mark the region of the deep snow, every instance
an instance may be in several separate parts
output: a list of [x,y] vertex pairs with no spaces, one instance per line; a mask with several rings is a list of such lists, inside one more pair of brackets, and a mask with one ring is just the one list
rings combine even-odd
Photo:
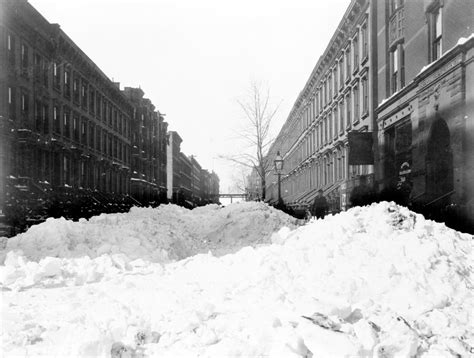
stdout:
[[112,351],[115,356],[203,357],[252,356],[292,357],[349,356],[384,357],[437,356],[467,356],[473,352],[473,269],[472,236],[459,233],[392,203],[382,203],[355,209],[295,228],[293,219],[261,203],[236,203],[223,208],[214,205],[191,211],[170,205],[154,209],[133,209],[130,213],[104,215],[77,223],[52,219],[8,241],[5,249],[0,252],[0,282],[2,286],[2,349],[5,356],[110,356]]

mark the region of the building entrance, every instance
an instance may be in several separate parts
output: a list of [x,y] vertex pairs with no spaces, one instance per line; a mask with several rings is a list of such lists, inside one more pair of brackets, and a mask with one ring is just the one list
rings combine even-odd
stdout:
[[426,192],[428,195],[430,200],[434,201],[450,193],[453,189],[453,161],[450,142],[450,132],[446,123],[442,118],[436,119],[431,128],[427,144],[426,167]]

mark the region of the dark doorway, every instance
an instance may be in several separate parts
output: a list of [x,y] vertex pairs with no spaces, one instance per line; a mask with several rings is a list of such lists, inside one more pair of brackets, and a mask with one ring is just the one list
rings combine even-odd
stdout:
[[453,168],[452,155],[450,143],[450,132],[446,123],[443,119],[439,118],[432,124],[427,144],[426,167],[426,192],[429,196],[429,200],[435,200],[447,194],[453,190]]

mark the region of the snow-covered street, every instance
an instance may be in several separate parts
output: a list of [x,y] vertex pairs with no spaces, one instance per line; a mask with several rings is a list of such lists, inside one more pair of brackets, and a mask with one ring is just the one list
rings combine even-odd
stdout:
[[473,315],[474,309],[472,236],[457,232],[394,204],[382,203],[351,210],[297,227],[295,219],[262,203],[236,203],[223,208],[213,205],[190,211],[173,205],[167,205],[154,209],[133,208],[130,213],[101,215],[88,221],[70,222],[62,219],[50,220],[6,241],[0,255],[0,283],[2,287],[1,335],[3,356],[180,357],[319,357],[330,356],[401,357],[422,356],[431,357],[468,356],[474,352]]

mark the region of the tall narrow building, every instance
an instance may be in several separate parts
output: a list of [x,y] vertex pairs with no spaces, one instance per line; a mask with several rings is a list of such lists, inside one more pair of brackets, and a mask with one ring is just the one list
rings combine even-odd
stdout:
[[[304,87],[300,93],[279,135],[269,150],[268,156],[273,159],[279,150],[285,162],[285,173],[281,185],[281,194],[284,202],[291,205],[306,204],[312,201],[319,189],[323,190],[334,211],[347,208],[349,193],[357,183],[361,175],[367,175],[370,181],[374,182],[373,157],[363,158],[354,158],[355,165],[349,165],[349,133],[366,133],[361,136],[371,140],[374,135],[376,86],[376,77],[377,55],[372,34],[376,24],[376,11],[377,1],[361,0],[352,0],[323,54],[319,59]],[[267,190],[267,200],[277,201],[277,184],[273,173],[269,173],[266,182],[270,184]]]
[[455,220],[460,226],[472,225],[474,218],[474,23],[474,4],[469,0],[450,0],[408,1],[396,0],[380,4],[377,32],[379,64],[377,122],[379,129],[378,142],[381,155],[378,169],[383,178],[379,187],[396,192],[402,185],[412,206],[438,219]]

